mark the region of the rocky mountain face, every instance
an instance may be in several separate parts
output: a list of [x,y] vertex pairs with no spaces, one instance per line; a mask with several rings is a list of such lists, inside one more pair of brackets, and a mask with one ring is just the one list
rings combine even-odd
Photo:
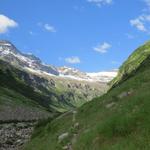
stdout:
[[[111,80],[116,75],[115,71],[111,72],[101,73],[95,74],[97,73],[85,73],[73,68],[65,67],[56,67],[49,65],[43,64],[41,60],[34,55],[24,54],[19,51],[13,44],[7,41],[0,41],[0,83],[1,81],[0,90],[0,98],[1,104],[0,119],[3,120],[22,120],[32,120],[41,118],[44,116],[49,118],[48,111],[52,113],[57,112],[63,112],[78,107],[94,98],[103,94],[107,91],[108,87],[107,82]],[[8,107],[9,107],[9,113],[6,113]],[[33,116],[29,117],[26,116]],[[2,115],[6,114],[8,115]],[[16,115],[19,114],[19,116]]]
[[19,150],[23,149],[22,147],[24,143],[28,142],[30,139],[36,123],[34,122],[19,122],[17,123],[8,123],[0,124],[0,149],[3,150]]
[[117,76],[117,72],[119,71],[115,70],[105,72],[89,73],[85,72],[81,72],[80,70],[74,68],[70,68],[65,66],[63,67],[58,68],[58,71],[61,77],[71,78],[74,79],[82,81],[85,80],[83,81],[96,82],[107,83],[113,79],[113,78]]
[[35,56],[31,54],[24,54],[19,51],[13,44],[7,41],[0,41],[0,58],[4,60],[17,67],[23,68],[29,71],[34,72],[40,74],[46,74],[52,76],[59,76],[64,78],[68,78],[72,79],[88,81],[95,82],[93,81],[106,82],[106,83],[108,82],[114,78],[117,74],[117,71],[104,72],[94,73],[88,73],[82,72],[74,68],[64,67],[55,67],[51,65],[47,65],[43,63],[42,62],[40,59]]
[[18,50],[17,49],[13,44],[7,41],[0,41],[0,58],[8,62],[13,65],[23,68],[29,68],[35,70],[43,71],[48,73],[51,74],[57,75],[59,74],[56,68],[52,66],[43,64],[40,59],[35,56],[31,54],[24,54],[22,53]]
[[86,73],[80,71],[80,70],[74,68],[70,68],[65,66],[64,67],[60,67],[59,66],[58,71],[60,75],[60,76],[64,77],[68,77],[69,79],[69,77],[73,79],[83,80],[86,79]]

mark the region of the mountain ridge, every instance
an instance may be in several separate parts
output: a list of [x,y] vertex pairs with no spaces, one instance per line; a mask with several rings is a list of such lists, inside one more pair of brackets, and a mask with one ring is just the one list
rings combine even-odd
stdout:
[[[103,94],[107,91],[108,87],[107,83],[105,81],[104,83],[95,81],[95,80],[91,81],[84,79],[87,75],[86,74],[75,70],[77,69],[70,68],[68,72],[69,76],[65,74],[61,76],[59,75],[60,73],[56,67],[49,65],[44,65],[40,59],[33,55],[25,54],[21,53],[14,45],[7,41],[0,41],[0,73],[1,77],[0,94],[1,103],[0,108],[3,107],[3,111],[2,114],[7,110],[6,104],[8,103],[10,107],[10,110],[14,111],[13,106],[20,108],[20,106],[25,107],[24,103],[28,103],[26,110],[30,110],[30,105],[32,105],[39,108],[39,109],[35,111],[35,115],[39,111],[44,111],[46,115],[44,116],[53,116],[52,114],[58,113],[62,113],[76,108],[91,100],[94,97],[99,96]],[[11,116],[11,113],[8,113],[6,118],[10,118],[10,120],[17,118],[17,115]],[[41,120],[41,115],[37,116],[33,115],[37,121],[38,116]],[[4,120],[3,115],[2,116],[0,112],[0,120]],[[80,74],[85,76],[79,78]],[[25,112],[27,115],[27,111],[22,108]],[[78,74],[74,74],[75,71]],[[21,109],[19,109],[21,115]],[[68,70],[68,66],[66,69]]]
[[123,80],[124,80],[131,74],[137,70],[139,66],[143,63],[144,60],[146,60],[146,58],[150,56],[150,41],[148,41],[146,42],[135,50],[122,65],[119,70],[118,73],[118,74],[110,83],[111,86],[115,86],[120,82]]
[[22,67],[30,71],[36,72],[39,73],[46,73],[50,75],[53,75],[62,77],[71,78],[75,80],[82,80],[94,82],[94,78],[96,82],[97,81],[103,82],[102,81],[104,76],[107,78],[104,82],[108,82],[117,75],[117,72],[115,71],[109,72],[102,72],[102,74],[106,73],[104,74],[106,75],[102,75],[98,73],[97,74],[97,78],[95,79],[93,75],[92,77],[92,73],[88,73],[82,72],[77,69],[64,66],[65,67],[55,67],[51,65],[44,64],[40,59],[32,54],[25,54],[20,52],[11,42],[7,41],[0,41],[0,58],[6,61],[7,61],[13,65],[17,66]]

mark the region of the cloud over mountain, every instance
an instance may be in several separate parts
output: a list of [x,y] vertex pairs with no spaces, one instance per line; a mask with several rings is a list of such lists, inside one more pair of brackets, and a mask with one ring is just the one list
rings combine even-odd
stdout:
[[2,14],[0,14],[0,34],[6,33],[9,29],[10,28],[14,28],[18,26],[18,23],[6,16]]
[[72,57],[65,58],[65,61],[68,63],[73,64],[77,64],[81,62],[79,57],[75,56],[72,56]]

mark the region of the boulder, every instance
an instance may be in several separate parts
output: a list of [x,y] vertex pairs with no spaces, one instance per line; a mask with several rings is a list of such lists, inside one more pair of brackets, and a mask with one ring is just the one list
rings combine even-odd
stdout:
[[60,143],[61,142],[69,136],[69,133],[67,132],[62,134],[58,137],[58,142]]

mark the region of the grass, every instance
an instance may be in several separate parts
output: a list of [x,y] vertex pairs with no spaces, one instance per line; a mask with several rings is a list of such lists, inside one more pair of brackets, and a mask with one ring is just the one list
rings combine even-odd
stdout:
[[40,105],[34,101],[22,95],[21,94],[14,91],[10,89],[2,87],[0,87],[0,104],[3,105],[16,105],[27,106],[36,107],[40,107]]
[[[75,131],[77,135],[75,142],[72,143],[73,150],[137,150],[150,150],[150,91],[150,58],[147,58],[140,66],[136,71],[132,72],[128,78],[113,88],[106,94],[101,97],[96,98],[92,101],[84,105],[77,110],[76,120],[79,124],[79,128]],[[74,123],[72,120],[73,114],[68,112],[68,114],[58,118],[50,122],[43,126],[36,128],[35,133],[37,133],[25,147],[25,150],[62,150],[63,145],[64,147],[67,143],[71,143],[74,135],[73,127]],[[69,137],[62,142],[58,144],[58,136],[67,132],[69,133]],[[130,92],[130,94],[121,98],[120,99],[119,95],[125,92]]]
[[150,54],[150,41],[146,42],[146,43],[135,50],[123,64],[120,68],[118,74],[118,76],[114,79],[111,81],[111,86],[113,86],[117,84],[124,79],[128,78],[128,74],[129,75],[137,69],[141,64]]
[[[0,60],[0,121],[3,122],[18,121],[18,119],[23,121],[32,120],[30,119],[37,120],[37,118],[45,115],[46,117],[55,115],[58,112],[49,106],[51,101],[50,98],[45,95],[44,95],[39,92],[37,92],[34,88],[29,85],[19,76],[26,77],[29,75],[24,72],[13,67],[7,63],[3,61]],[[26,114],[31,114],[31,112],[34,117],[33,119],[33,117],[29,115],[29,116]]]

